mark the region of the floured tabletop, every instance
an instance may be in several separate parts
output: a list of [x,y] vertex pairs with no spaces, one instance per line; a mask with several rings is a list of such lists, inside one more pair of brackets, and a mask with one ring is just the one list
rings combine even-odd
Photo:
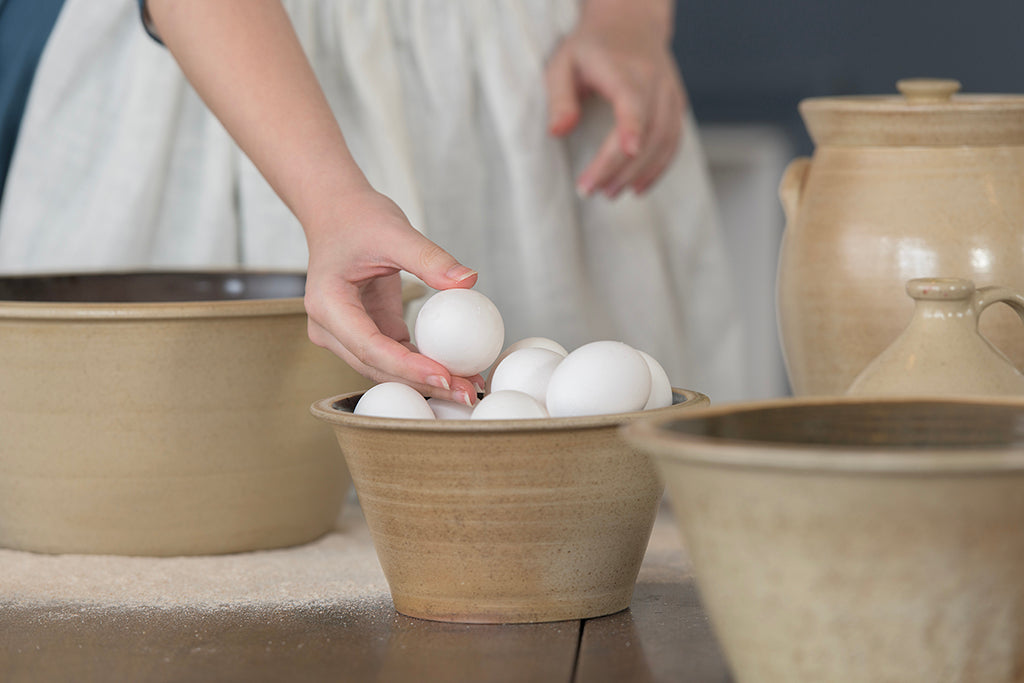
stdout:
[[687,559],[667,506],[660,509],[629,610],[600,618],[539,624],[495,625],[448,624],[409,618],[396,613],[357,502],[350,500],[335,531],[312,543],[293,548],[218,556],[159,558],[38,554],[0,549],[0,681],[43,681],[664,681],[726,682],[731,679],[699,602]]

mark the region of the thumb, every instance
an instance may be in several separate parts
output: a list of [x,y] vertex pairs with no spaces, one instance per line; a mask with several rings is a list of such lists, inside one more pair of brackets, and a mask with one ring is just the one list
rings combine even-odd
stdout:
[[414,231],[407,242],[392,255],[400,268],[418,277],[428,286],[438,290],[454,288],[470,288],[476,284],[477,272],[460,263],[446,251],[419,233]]
[[639,152],[646,129],[646,124],[649,114],[646,98],[629,82],[624,73],[608,60],[595,60],[589,64],[586,76],[588,83],[597,93],[611,104],[616,122],[615,128],[619,141],[620,149],[628,156],[633,157]]
[[571,54],[567,45],[563,44],[550,59],[545,71],[545,81],[548,97],[548,126],[551,133],[558,136],[566,135],[576,126],[580,117],[580,102]]

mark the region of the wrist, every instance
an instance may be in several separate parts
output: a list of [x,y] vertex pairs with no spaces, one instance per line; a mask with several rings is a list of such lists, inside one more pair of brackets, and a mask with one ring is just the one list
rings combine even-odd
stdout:
[[666,44],[670,43],[674,32],[675,0],[584,0],[579,21],[580,25],[598,29],[618,31],[627,30],[641,31]]

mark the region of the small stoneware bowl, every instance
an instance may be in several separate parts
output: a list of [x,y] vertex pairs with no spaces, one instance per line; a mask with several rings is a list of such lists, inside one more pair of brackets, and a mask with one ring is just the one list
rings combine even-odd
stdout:
[[[351,473],[397,611],[409,616],[442,621],[486,623],[542,622],[596,617],[628,608],[663,490],[650,458],[622,440],[618,427],[642,416],[643,412],[588,417],[517,420],[405,420],[353,415],[360,392],[321,400],[312,406],[312,413],[332,426]],[[674,405],[649,412],[671,416],[708,403],[706,395],[675,389]]]
[[42,552],[165,555],[221,553],[292,545],[311,540],[332,528],[351,483],[333,440],[308,413],[308,403],[327,393],[365,388],[369,384],[335,356],[308,341],[302,273],[179,272],[0,277],[0,547]]
[[1024,659],[1024,399],[894,399],[808,399],[722,406],[697,413],[634,423],[623,431],[626,439],[654,455],[693,562],[700,594],[738,682],[1021,681]]

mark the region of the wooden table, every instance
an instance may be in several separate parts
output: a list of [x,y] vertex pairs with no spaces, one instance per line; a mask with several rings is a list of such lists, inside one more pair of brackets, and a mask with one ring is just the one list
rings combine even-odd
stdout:
[[[13,595],[3,589],[4,565],[28,567],[13,551],[0,552],[0,682],[98,681],[523,681],[610,682],[687,681],[717,683],[731,680],[691,579],[688,561],[666,507],[659,514],[629,610],[588,620],[519,625],[467,625],[422,621],[397,614],[385,592],[322,604],[227,604],[213,608],[122,606],[80,602],[63,590],[60,600],[32,594],[33,577],[23,575]],[[345,513],[347,535],[360,545],[354,551],[373,554],[358,507]],[[74,567],[73,557],[53,558],[62,571]]]

